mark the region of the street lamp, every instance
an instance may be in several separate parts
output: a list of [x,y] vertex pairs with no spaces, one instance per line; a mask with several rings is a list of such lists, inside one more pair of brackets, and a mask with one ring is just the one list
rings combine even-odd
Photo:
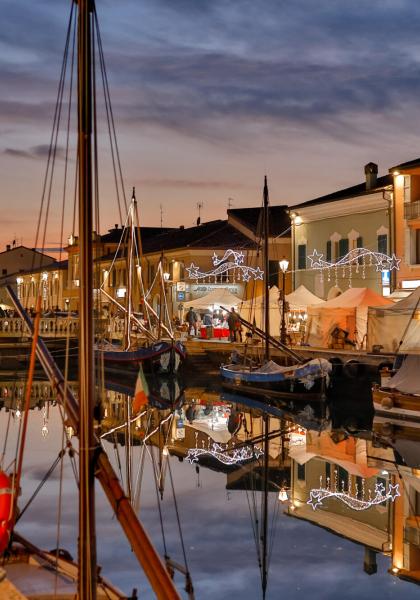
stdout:
[[279,261],[279,266],[282,273],[282,288],[281,292],[282,300],[282,312],[281,319],[280,340],[282,344],[287,344],[287,337],[285,316],[286,308],[286,297],[285,290],[286,292],[285,281],[286,273],[288,269],[289,265],[289,261],[285,258]]

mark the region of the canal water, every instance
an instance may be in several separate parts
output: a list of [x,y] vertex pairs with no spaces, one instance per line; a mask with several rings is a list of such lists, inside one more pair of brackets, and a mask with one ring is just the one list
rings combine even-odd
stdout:
[[[413,467],[420,450],[416,445],[416,431],[409,427],[374,421],[369,405],[353,416],[345,409],[320,411],[313,407],[265,407],[250,399],[208,392],[197,387],[182,389],[182,385],[163,385],[150,404],[140,407],[140,416],[128,427],[124,426],[131,401],[114,383],[106,393],[99,433],[114,466],[127,486],[127,459],[133,500],[145,527],[162,555],[165,551],[177,563],[184,564],[182,541],[197,600],[229,599],[240,593],[242,600],[261,599],[261,569],[264,522],[264,468],[268,473],[267,563],[268,567],[267,598],[418,598],[418,585],[392,574],[392,546],[399,541],[393,521],[395,488],[406,494],[402,510],[414,515],[420,508]],[[37,545],[48,550],[60,546],[76,557],[78,490],[70,459],[65,455],[62,474],[58,465],[19,522],[18,531]],[[59,409],[52,401],[48,383],[34,400],[30,418],[20,507],[23,508],[58,455],[64,437]],[[97,548],[103,574],[128,595],[136,588],[140,598],[154,598],[99,485],[97,488]],[[8,438],[4,467],[13,459],[19,427],[22,392],[1,384],[0,430],[2,441]],[[419,537],[405,529],[412,542],[403,549],[406,555],[419,552]],[[322,489],[325,496],[315,508],[307,502]],[[183,590],[183,575],[175,573],[177,588]],[[60,477],[62,482],[60,526],[58,530]],[[267,466],[264,452],[267,432],[269,453]],[[387,499],[376,504],[378,489]],[[404,567],[408,568],[410,558],[406,556]],[[178,528],[177,508],[182,534]]]

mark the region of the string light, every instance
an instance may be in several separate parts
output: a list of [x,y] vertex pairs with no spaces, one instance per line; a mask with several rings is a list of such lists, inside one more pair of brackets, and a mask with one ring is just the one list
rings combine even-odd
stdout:
[[375,266],[378,273],[384,270],[399,270],[401,259],[397,258],[394,253],[390,256],[379,252],[375,252],[365,248],[355,248],[339,259],[335,262],[330,262],[323,259],[323,254],[314,249],[312,254],[307,256],[311,263],[311,268],[323,270],[335,267],[337,275],[337,267],[342,267],[349,266],[354,264],[358,265],[361,258],[362,261],[363,271],[366,264],[365,260],[369,259],[369,266]]
[[188,273],[188,277],[195,280],[204,279],[208,277],[214,277],[215,282],[218,276],[233,270],[233,275],[235,279],[235,273],[238,281],[242,278],[243,281],[248,282],[251,278],[255,280],[259,279],[263,280],[264,271],[263,271],[258,267],[255,268],[244,264],[245,254],[242,252],[230,249],[225,251],[225,253],[222,258],[219,258],[216,253],[213,254],[212,261],[214,269],[206,272],[200,271],[200,268],[193,263],[188,267],[186,269]]
[[220,444],[214,442],[212,445],[207,448],[195,448],[189,449],[186,458],[191,464],[198,462],[200,457],[205,456],[211,456],[223,464],[228,465],[233,465],[260,458],[263,454],[263,452],[260,448],[251,446],[243,446],[239,448],[227,449],[227,447],[223,448]]
[[360,511],[367,510],[373,506],[382,504],[388,500],[395,501],[396,497],[400,496],[399,488],[399,484],[388,484],[387,490],[383,483],[376,483],[373,497],[369,489],[369,496],[367,500],[365,497],[364,479],[362,485],[362,498],[359,498],[359,490],[356,484],[355,494],[352,495],[351,484],[345,492],[344,488],[344,483],[343,481],[341,491],[338,487],[336,474],[334,487],[330,489],[328,477],[327,482],[327,488],[322,487],[322,476],[320,479],[320,488],[310,490],[310,497],[307,503],[314,511],[318,506],[322,506],[323,501],[328,498],[336,498],[353,510]]

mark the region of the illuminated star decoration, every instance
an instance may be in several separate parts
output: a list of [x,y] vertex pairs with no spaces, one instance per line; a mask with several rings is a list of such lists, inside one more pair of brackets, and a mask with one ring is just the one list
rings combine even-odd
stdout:
[[259,279],[263,280],[264,271],[263,271],[258,267],[255,268],[244,264],[245,256],[243,252],[229,249],[225,251],[224,257],[219,258],[215,252],[213,253],[212,260],[214,268],[213,270],[205,272],[200,271],[199,267],[193,263],[188,267],[186,269],[188,273],[188,278],[197,280],[211,277],[215,277],[233,270],[240,273],[240,276],[244,282],[248,282],[251,278],[255,280]]
[[336,498],[345,504],[350,508],[357,511],[361,511],[366,510],[373,506],[382,504],[388,500],[395,501],[396,497],[400,496],[399,488],[399,484],[388,484],[388,491],[382,483],[376,483],[373,497],[370,492],[368,499],[360,499],[356,495],[352,495],[348,489],[346,493],[344,490],[325,488],[321,487],[310,491],[310,497],[307,504],[312,506],[313,510],[322,505],[323,501],[328,498]]
[[368,258],[371,262],[371,264],[375,266],[377,271],[392,270],[399,270],[401,259],[397,258],[395,254],[391,256],[379,252],[375,252],[365,248],[355,248],[333,263],[322,259],[323,254],[314,249],[312,254],[308,256],[311,268],[321,270],[354,265],[360,265],[360,258],[364,261]]
[[207,448],[198,448],[198,447],[189,449],[186,458],[191,464],[198,462],[200,457],[205,456],[209,456],[214,458],[223,464],[228,465],[234,465],[256,459],[263,455],[263,451],[260,448],[251,446],[244,446],[237,448],[228,449],[214,442],[212,445]]

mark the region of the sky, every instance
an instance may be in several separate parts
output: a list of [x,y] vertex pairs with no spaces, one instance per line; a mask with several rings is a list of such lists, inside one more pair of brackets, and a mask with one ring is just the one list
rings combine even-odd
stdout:
[[[263,175],[268,174],[271,203],[291,205],[364,181],[363,165],[370,161],[378,163],[380,175],[396,164],[419,156],[419,118],[420,4],[415,0],[237,0],[229,3],[223,0],[99,0],[97,4],[126,193],[135,185],[143,225],[159,225],[162,213],[164,226],[193,225],[198,215],[197,203],[202,204],[202,220],[225,218],[227,207],[260,206]],[[70,0],[1,0],[0,46],[0,206],[3,213],[0,248],[13,240],[33,247],[40,204],[63,49],[70,6]],[[98,100],[101,157],[99,165],[101,217],[98,227],[102,233],[122,220],[117,209],[103,111]],[[58,153],[45,244],[53,246],[60,241],[65,135],[58,138]],[[74,154],[70,155],[63,238],[72,233],[72,193]]]

